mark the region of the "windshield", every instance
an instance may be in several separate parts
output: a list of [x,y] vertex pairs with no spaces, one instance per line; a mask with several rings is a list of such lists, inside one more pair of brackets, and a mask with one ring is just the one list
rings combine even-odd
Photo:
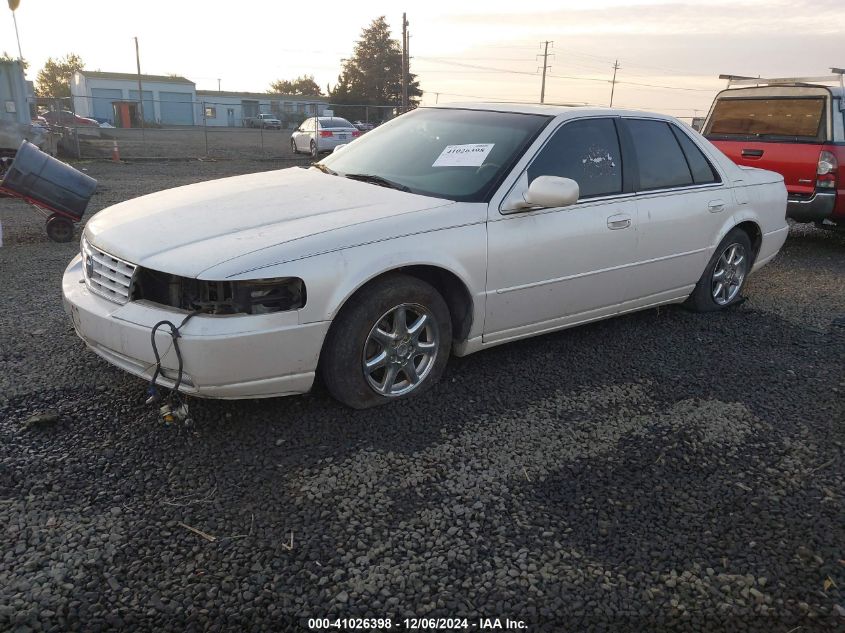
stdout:
[[773,98],[727,98],[718,100],[704,134],[711,138],[741,137],[746,138],[773,137],[800,138],[808,140],[823,140],[824,133],[823,118],[825,102],[825,97],[775,97]]
[[483,202],[549,120],[548,116],[541,115],[439,108],[420,108],[402,115],[366,134],[347,147],[330,155],[320,163],[340,176],[372,176],[414,193],[458,201]]

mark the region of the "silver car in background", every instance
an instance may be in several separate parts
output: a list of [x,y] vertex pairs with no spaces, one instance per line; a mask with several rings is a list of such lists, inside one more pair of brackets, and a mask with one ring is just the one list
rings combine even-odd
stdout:
[[361,135],[361,131],[349,121],[340,117],[311,117],[303,122],[298,129],[291,134],[291,148],[294,154],[305,152],[316,158],[320,152],[331,152],[339,145],[346,144]]

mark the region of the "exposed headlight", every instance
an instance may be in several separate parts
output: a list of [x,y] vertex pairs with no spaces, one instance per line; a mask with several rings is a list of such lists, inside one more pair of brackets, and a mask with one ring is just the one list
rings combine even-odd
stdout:
[[277,278],[236,281],[209,281],[177,276],[147,269],[139,269],[134,285],[133,300],[146,300],[176,308],[210,314],[266,314],[299,309],[306,304],[306,292],[304,282],[298,278]]

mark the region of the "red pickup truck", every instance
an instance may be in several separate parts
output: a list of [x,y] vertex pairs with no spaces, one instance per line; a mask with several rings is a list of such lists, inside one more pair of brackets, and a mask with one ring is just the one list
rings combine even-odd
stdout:
[[[821,226],[845,228],[845,94],[841,84],[842,74],[834,76],[803,79],[755,79],[724,76],[732,84],[763,84],[724,89],[716,97],[702,129],[702,134],[738,165],[767,169],[783,174],[788,193],[787,216],[799,222],[814,222]],[[839,86],[825,86],[820,82],[839,81]]]

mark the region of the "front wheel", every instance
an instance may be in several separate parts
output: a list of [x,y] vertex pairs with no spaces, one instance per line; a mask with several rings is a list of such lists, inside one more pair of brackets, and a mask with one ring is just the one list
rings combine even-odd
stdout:
[[293,154],[298,154],[299,152],[297,148],[296,141],[292,138],[291,137],[290,143]]
[[435,288],[421,280],[404,274],[393,274],[370,283],[349,300],[332,325],[321,356],[321,375],[329,391],[337,400],[354,408],[361,409],[420,394],[439,380],[447,362],[452,340],[451,321],[447,305]]
[[696,311],[703,312],[721,310],[737,302],[741,297],[741,292],[752,264],[752,249],[749,237],[742,229],[735,228],[729,232],[716,249],[708,265],[693,292],[687,300],[686,305]]

